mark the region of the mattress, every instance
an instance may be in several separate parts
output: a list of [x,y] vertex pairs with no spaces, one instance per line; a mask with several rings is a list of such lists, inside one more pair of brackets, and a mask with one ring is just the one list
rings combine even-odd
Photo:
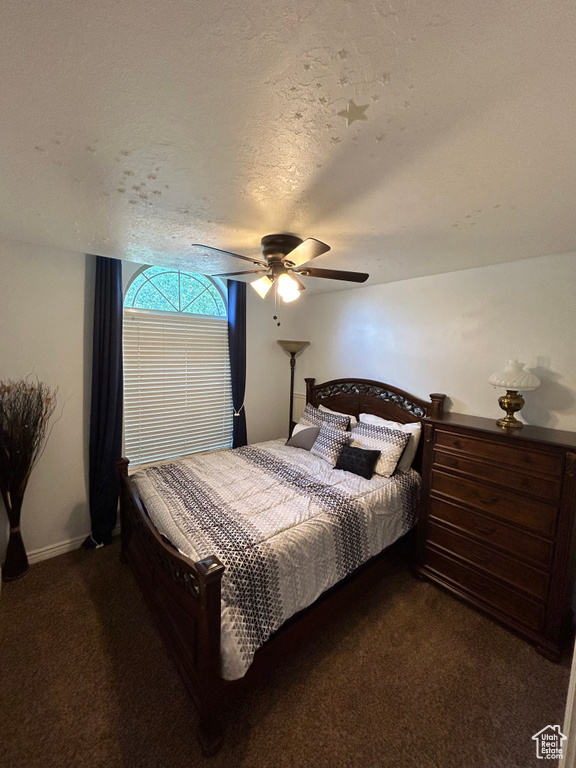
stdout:
[[370,481],[343,470],[333,470],[327,462],[303,449],[291,447],[278,440],[231,450],[203,454],[140,469],[130,476],[156,528],[193,562],[214,554],[225,566],[222,582],[221,672],[224,679],[233,680],[244,676],[258,648],[292,615],[313,603],[321,594],[406,533],[416,523],[420,476],[413,470],[386,478],[375,475]]

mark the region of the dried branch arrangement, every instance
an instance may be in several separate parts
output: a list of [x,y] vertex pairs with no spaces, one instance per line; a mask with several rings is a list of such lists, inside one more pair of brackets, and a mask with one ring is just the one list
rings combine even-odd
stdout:
[[28,570],[28,561],[20,530],[20,520],[23,498],[31,473],[42,453],[47,439],[48,423],[55,409],[57,391],[42,382],[27,379],[18,381],[0,381],[0,492],[10,521],[10,536],[3,571],[3,580],[12,580],[21,576]]

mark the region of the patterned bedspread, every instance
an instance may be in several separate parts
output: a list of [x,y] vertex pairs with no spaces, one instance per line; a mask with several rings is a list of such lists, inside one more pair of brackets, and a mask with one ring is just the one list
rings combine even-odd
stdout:
[[326,462],[302,449],[285,446],[283,441],[273,441],[233,450],[202,454],[136,471],[131,477],[157,529],[194,561],[215,554],[226,567],[222,580],[222,676],[229,681],[244,676],[258,648],[292,615],[314,602],[323,592],[408,531],[416,521],[420,477],[414,470],[388,478],[376,476],[370,481],[344,471],[332,469]]

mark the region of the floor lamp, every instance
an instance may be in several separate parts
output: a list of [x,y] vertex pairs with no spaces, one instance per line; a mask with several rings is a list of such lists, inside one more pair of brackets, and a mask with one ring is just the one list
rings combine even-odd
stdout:
[[289,437],[292,429],[293,411],[294,376],[295,366],[295,358],[300,352],[310,344],[310,342],[306,341],[278,340],[278,344],[290,355],[290,365],[291,369],[290,386],[289,428],[288,433]]

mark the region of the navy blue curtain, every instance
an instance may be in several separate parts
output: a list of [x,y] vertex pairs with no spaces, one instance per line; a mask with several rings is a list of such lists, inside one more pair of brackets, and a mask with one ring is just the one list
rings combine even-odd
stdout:
[[111,543],[113,531],[116,525],[119,487],[115,463],[120,458],[122,446],[123,391],[122,346],[122,328],[123,306],[121,261],[97,256],[96,261],[93,344],[91,406],[89,448],[89,501],[92,533],[82,545],[87,549]]
[[228,280],[228,331],[232,389],[232,395],[234,411],[233,424],[233,449],[247,444],[246,420],[244,406],[246,371],[246,283]]

